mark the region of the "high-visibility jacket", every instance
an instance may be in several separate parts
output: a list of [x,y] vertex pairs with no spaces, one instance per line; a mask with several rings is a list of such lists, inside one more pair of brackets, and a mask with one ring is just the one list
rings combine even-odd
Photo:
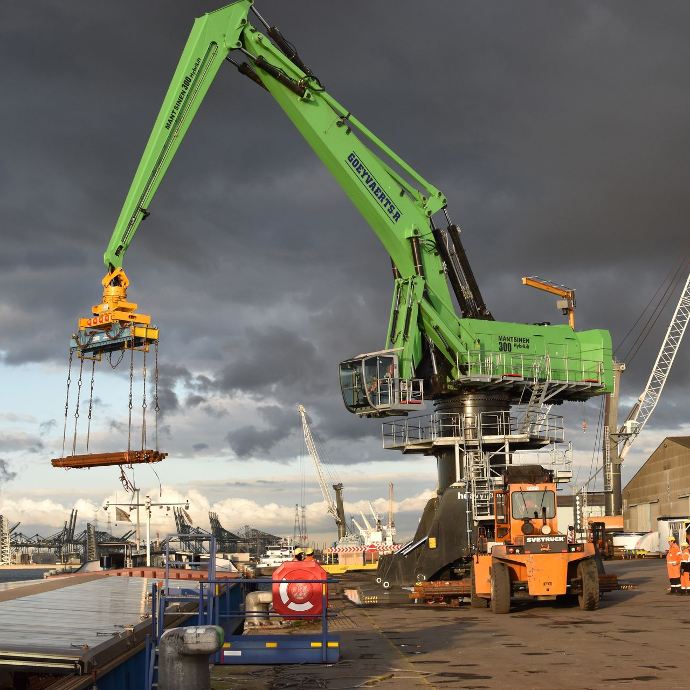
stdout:
[[670,578],[680,578],[680,565],[682,556],[680,548],[676,542],[672,542],[666,555],[668,576]]
[[681,561],[684,565],[683,567],[683,571],[681,575],[681,585],[683,589],[690,589],[690,547],[686,547],[682,549],[681,556]]

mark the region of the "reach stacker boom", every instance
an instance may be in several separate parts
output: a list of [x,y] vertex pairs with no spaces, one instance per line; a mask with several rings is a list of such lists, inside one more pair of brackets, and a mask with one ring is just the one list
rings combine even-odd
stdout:
[[[229,65],[268,93],[322,161],[386,249],[392,262],[393,295],[383,348],[350,358],[340,363],[340,384],[346,409],[360,416],[400,417],[421,409],[424,401],[432,401],[435,410],[417,437],[395,421],[389,429],[394,439],[387,447],[436,456],[438,463],[438,496],[429,503],[419,527],[426,531],[399,572],[399,581],[440,576],[448,569],[467,566],[475,548],[477,529],[485,517],[477,508],[486,504],[503,467],[511,463],[512,449],[540,447],[558,435],[557,421],[542,414],[542,405],[585,399],[612,390],[611,336],[604,330],[576,331],[566,324],[552,326],[496,321],[484,301],[462,243],[460,227],[450,219],[446,195],[376,136],[350,109],[337,101],[281,32],[262,17],[248,0],[239,0],[197,19],[181,56],[104,255],[106,271],[103,303],[93,308],[96,318],[109,316],[131,336],[151,337],[124,307],[128,281],[123,269],[124,258],[141,224],[153,211],[153,198],[221,66]],[[79,343],[112,329],[110,323],[80,322]],[[511,406],[521,402],[528,408],[519,418],[511,412]],[[114,344],[102,338],[103,348]]]

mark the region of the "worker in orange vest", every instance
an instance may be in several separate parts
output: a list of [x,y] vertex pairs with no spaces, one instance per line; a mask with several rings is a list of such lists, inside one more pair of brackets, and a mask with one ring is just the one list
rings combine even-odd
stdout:
[[687,596],[690,595],[690,547],[686,541],[682,545],[680,571],[681,569],[681,588],[682,594]]
[[668,539],[669,544],[669,548],[666,555],[667,565],[667,570],[670,583],[670,588],[666,594],[682,594],[681,585],[681,551],[674,537],[670,536]]

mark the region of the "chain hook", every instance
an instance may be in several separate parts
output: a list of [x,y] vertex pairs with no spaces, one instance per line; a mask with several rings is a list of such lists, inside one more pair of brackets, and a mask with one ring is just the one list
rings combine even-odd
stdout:
[[77,435],[78,427],[80,401],[80,397],[82,385],[82,379],[84,359],[80,356],[80,363],[79,376],[77,384],[77,393],[74,417],[74,429],[72,449],[72,455],[76,454]]
[[92,368],[90,384],[89,406],[88,413],[87,435],[86,440],[86,450],[87,454],[89,453],[90,439],[90,430],[92,417],[93,403],[94,382],[95,378],[95,365],[96,361],[94,358],[92,361]]
[[68,367],[68,372],[66,386],[66,395],[63,434],[62,453],[62,457],[65,457],[66,434],[69,406],[69,398],[71,379],[71,371],[74,352],[74,348],[69,348]]

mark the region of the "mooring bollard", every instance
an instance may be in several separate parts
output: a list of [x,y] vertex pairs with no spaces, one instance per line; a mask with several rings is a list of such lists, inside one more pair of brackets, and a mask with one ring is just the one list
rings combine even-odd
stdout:
[[224,632],[220,626],[191,626],[170,629],[163,634],[160,640],[159,653],[158,686],[159,690],[210,690],[210,677],[209,656],[220,649],[224,640]]

